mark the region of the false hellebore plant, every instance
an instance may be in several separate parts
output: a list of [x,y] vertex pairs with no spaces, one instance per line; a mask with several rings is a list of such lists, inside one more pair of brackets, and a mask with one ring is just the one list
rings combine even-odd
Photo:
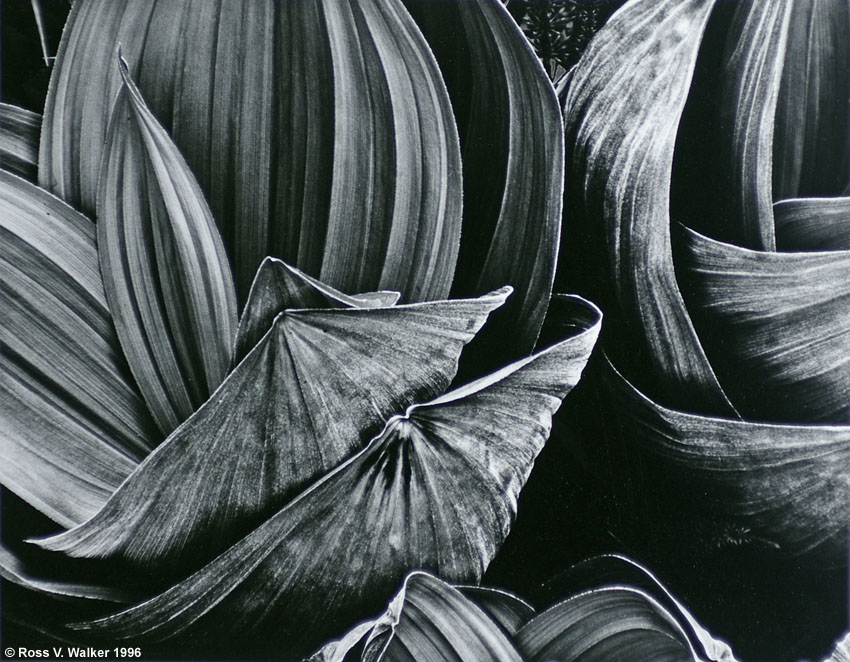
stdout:
[[[562,284],[593,298],[606,313],[603,375],[598,384],[609,443],[604,452],[595,437],[584,448],[617,494],[625,530],[644,546],[691,540],[679,552],[727,544],[748,547],[764,559],[793,559],[791,567],[832,573],[827,600],[813,592],[784,597],[800,612],[824,610],[808,619],[831,628],[833,638],[846,625],[848,542],[850,515],[850,168],[850,7],[846,0],[720,3],[712,0],[631,1],[602,28],[571,75],[566,101],[567,186],[565,201],[574,222],[565,226]],[[809,634],[802,618],[792,623],[777,656],[791,656],[790,646]],[[577,267],[577,250],[594,258]]]
[[[582,373],[601,327],[600,310],[580,297],[559,296],[552,308],[569,337],[531,354],[551,293],[559,231],[563,167],[561,119],[553,89],[521,33],[497,1],[405,6],[396,1],[230,2],[77,0],[69,18],[52,78],[36,156],[37,115],[3,107],[0,227],[3,244],[3,396],[0,481],[19,498],[66,530],[30,531],[0,547],[6,616],[70,641],[141,644],[170,640],[163,651],[215,654],[235,640],[256,642],[256,653],[287,657],[306,656],[359,620],[377,614],[402,584],[408,599],[424,586],[441,606],[448,581],[477,583],[509,531],[520,491],[550,431],[552,415]],[[516,358],[496,371],[449,391],[461,352],[514,290],[476,365]],[[680,634],[676,620],[642,594],[636,609]],[[497,593],[481,589],[480,604]]]

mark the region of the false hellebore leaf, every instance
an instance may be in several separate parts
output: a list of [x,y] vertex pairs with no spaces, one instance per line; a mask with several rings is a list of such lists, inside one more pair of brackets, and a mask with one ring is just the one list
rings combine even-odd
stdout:
[[835,197],[833,198],[796,198],[782,200],[774,204],[774,217],[776,225],[777,248],[782,251],[835,250],[850,251],[850,197]]
[[391,415],[414,402],[440,393],[451,383],[462,348],[482,326],[490,312],[504,302],[510,291],[507,287],[479,299],[442,301],[372,309],[288,310],[278,315],[267,333],[210,399],[160,446],[120,488],[101,511],[85,524],[40,543],[45,547],[79,556],[120,555],[145,566],[176,567],[178,560],[193,564],[222,550],[282,504],[298,489],[338,465],[377,433]]
[[20,176],[30,181],[35,181],[37,173],[39,134],[41,127],[41,116],[28,110],[0,102],[0,168]]
[[[709,0],[660,0],[656,2],[632,2],[620,9],[597,35],[574,70],[567,100],[566,118],[568,153],[567,209],[576,209],[581,215],[574,227],[591,240],[601,273],[578,274],[584,292],[614,312],[606,332],[617,338],[632,337],[643,346],[639,349],[623,344],[610,348],[618,365],[634,363],[634,356],[644,356],[652,363],[651,371],[658,375],[665,400],[682,406],[729,414],[733,412],[703,352],[675,279],[670,236],[670,186],[677,129],[686,100],[700,41],[714,3]],[[587,256],[574,262],[587,266]]]
[[[464,196],[464,225],[453,295],[467,297],[510,282],[517,291],[504,309],[496,313],[495,318],[522,320],[510,339],[513,355],[524,355],[532,350],[544,318],[553,281],[560,233],[563,180],[563,136],[561,115],[555,93],[534,51],[499,0],[475,2],[434,2],[406,0],[406,5],[433,48],[447,85],[458,124],[462,153]],[[505,334],[498,325],[487,325],[492,331],[490,342],[506,343]]]
[[[284,655],[306,654],[363,614],[381,608],[410,569],[428,569],[452,581],[478,581],[507,533],[516,509],[516,499],[551,428],[551,416],[580,376],[599,333],[601,314],[597,311],[596,320],[581,332],[538,353],[425,404],[411,406],[403,416],[395,416],[366,447],[312,485],[220,556],[178,584],[136,607],[83,627],[108,630],[111,637],[165,639],[189,629],[248,633],[265,622],[281,637]],[[364,314],[370,311],[328,311],[339,314]]]
[[400,293],[387,291],[366,293],[350,296],[316,280],[278,259],[267,257],[260,266],[254,280],[237,329],[234,357],[234,362],[240,361],[257,343],[273,324],[275,317],[286,309],[342,307],[355,308],[387,307],[396,304]]
[[104,149],[105,156],[98,196],[98,241],[100,261],[107,296],[124,353],[147,404],[162,433],[167,434],[193,413],[219,385],[230,367],[237,320],[236,298],[229,265],[217,228],[194,177],[165,130],[151,114],[122,61],[118,63],[123,83],[115,103]]
[[62,526],[73,526],[92,516],[153,446],[158,437],[143,402],[129,374],[111,320],[98,267],[94,224],[53,196],[11,174],[0,172],[0,262],[3,286],[0,290],[3,389],[0,482]]
[[119,43],[151,108],[173,136],[206,195],[230,255],[242,302],[261,260],[274,254],[332,285],[351,292],[389,288],[401,290],[406,300],[440,299],[448,295],[457,257],[461,219],[461,180],[459,143],[447,92],[429,47],[399,0],[310,0],[303,2],[200,0],[81,0],[73,5],[59,50],[45,108],[39,182],[84,211],[92,211],[107,122],[102,100],[113,99],[121,84],[112,57]]

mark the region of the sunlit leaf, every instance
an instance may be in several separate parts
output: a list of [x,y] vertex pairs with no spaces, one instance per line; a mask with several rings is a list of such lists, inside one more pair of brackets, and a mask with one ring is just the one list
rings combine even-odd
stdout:
[[98,267],[94,224],[48,193],[8,173],[0,172],[0,266],[2,270],[0,340],[2,344],[2,420],[0,482],[62,526],[73,526],[93,515],[156,442],[156,433],[123,358],[108,309]]
[[836,197],[834,198],[801,198],[782,200],[774,204],[774,212],[776,231],[777,249],[784,251],[821,250],[850,250],[850,197]]
[[241,316],[236,336],[235,362],[240,361],[269,330],[276,316],[285,309],[341,307],[362,308],[392,306],[399,300],[399,292],[374,292],[349,296],[316,280],[282,261],[268,256],[260,266],[251,287],[246,304]]
[[233,542],[286,501],[296,490],[334,467],[365,444],[394,413],[445,390],[454,375],[461,350],[483,324],[489,313],[503,303],[509,293],[509,287],[478,299],[432,302],[375,309],[290,310],[280,314],[267,334],[208,401],[166,440],[118,490],[101,512],[81,526],[40,543],[45,547],[79,556],[119,555],[140,564],[174,568],[189,563],[191,568]]
[[524,360],[392,418],[383,431],[368,446],[313,485],[225,553],[183,581],[143,604],[84,627],[107,631],[110,637],[166,639],[184,631],[249,634],[265,622],[281,641],[283,655],[306,654],[388,600],[410,569],[428,569],[451,581],[478,581],[506,535],[515,514],[517,497],[550,430],[552,414],[579,377],[598,335],[601,313],[593,324],[578,334]]
[[657,662],[699,662],[699,658],[681,627],[672,615],[647,593],[631,587],[612,586],[599,588],[573,597],[550,608],[536,616],[523,627],[516,636],[517,646],[527,662],[542,662],[550,660],[569,660],[577,662],[612,662],[629,659]]
[[39,134],[41,126],[41,115],[10,104],[0,103],[0,168],[20,176],[30,181],[35,181],[37,174]]
[[850,76],[850,4],[845,0],[794,0],[786,4],[792,5],[782,78],[776,112],[773,151],[773,196],[777,199],[840,194],[850,183]]
[[[615,343],[610,349],[619,365],[632,366],[642,358],[658,376],[663,401],[702,411],[733,413],[701,348],[675,280],[670,241],[670,186],[677,129],[689,89],[701,37],[714,3],[709,0],[663,0],[656,2],[631,2],[616,13],[596,36],[573,72],[566,107],[567,171],[566,210],[579,217],[571,225],[573,234],[565,238],[565,281],[572,270],[574,284],[609,311],[608,332],[612,338],[631,338],[629,345]],[[640,363],[629,374],[643,374]]]
[[850,633],[847,633],[841,640],[836,643],[835,647],[829,656],[823,662],[850,662]]
[[610,399],[610,435],[619,466],[633,467],[632,479],[626,484],[631,493],[635,519],[643,517],[638,511],[647,508],[649,513],[671,508],[681,522],[680,503],[688,503],[688,521],[680,524],[688,530],[699,526],[700,541],[719,539],[731,532],[740,532],[739,544],[754,544],[785,556],[808,555],[834,567],[847,564],[850,511],[850,425],[781,425],[702,416],[665,408],[640,393],[609,366],[603,397]]
[[[519,357],[532,349],[544,317],[554,275],[560,231],[563,181],[563,148],[562,121],[554,91],[530,45],[499,0],[475,2],[437,2],[405,0],[435,53],[446,81],[458,123],[462,153],[464,184],[464,226],[453,296],[477,295],[507,282],[516,288],[513,298],[485,329],[481,352],[492,352],[492,344]],[[504,337],[507,324],[513,329],[509,338]]]
[[116,100],[107,138],[104,164],[98,196],[98,246],[103,279],[121,345],[137,383],[161,431],[167,434],[204,402],[224,378],[230,366],[237,321],[236,301],[232,278],[220,236],[202,194],[184,160],[162,126],[154,119],[121,61],[120,66],[124,84]]
[[206,195],[232,260],[237,288],[243,302],[259,263],[271,254],[349,293],[388,288],[401,291],[407,301],[442,298],[448,294],[457,255],[461,216],[461,188],[459,147],[448,95],[427,44],[399,0],[309,0],[302,2],[203,0],[82,0],[74,3],[61,44],[45,108],[40,174],[40,183],[84,210],[92,211],[107,122],[105,101],[113,98],[121,85],[112,58],[119,43],[143,94],[184,155]]
[[677,250],[677,267],[688,284],[686,300],[714,367],[741,412],[749,419],[779,421],[823,421],[846,422],[850,419],[850,251],[794,253],[758,252],[712,240],[686,228],[680,228],[682,240],[681,251]]

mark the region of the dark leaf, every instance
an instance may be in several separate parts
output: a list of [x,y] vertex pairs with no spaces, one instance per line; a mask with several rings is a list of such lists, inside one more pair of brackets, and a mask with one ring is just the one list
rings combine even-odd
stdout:
[[483,324],[490,312],[503,303],[510,290],[504,289],[479,299],[432,302],[375,309],[290,310],[280,314],[267,334],[211,398],[142,464],[96,516],[81,526],[40,543],[44,547],[78,556],[121,556],[139,564],[161,568],[196,567],[246,533],[305,486],[363,447],[394,413],[445,390],[454,375],[461,350]]
[[2,270],[0,340],[2,344],[2,420],[0,482],[62,526],[72,526],[92,516],[158,440],[152,422],[124,361],[108,309],[99,272],[93,224],[53,196],[15,176],[0,171],[0,266]]
[[782,200],[774,204],[774,212],[776,227],[777,249],[784,251],[823,250],[850,250],[850,197],[837,197],[835,198],[803,198]]
[[451,581],[478,581],[507,533],[516,510],[516,499],[549,432],[552,414],[579,377],[599,333],[600,314],[593,325],[574,337],[426,404],[409,407],[405,415],[393,417],[380,435],[355,456],[333,470],[221,556],[169,590],[136,607],[88,625],[118,638],[168,638],[190,628],[226,636],[233,632],[249,633],[265,621],[281,641],[283,655],[305,654],[341,631],[363,614],[379,610],[411,569],[428,569]]
[[193,413],[221,383],[230,367],[237,321],[236,298],[229,266],[219,234],[201,191],[184,160],[163,127],[153,118],[121,61],[120,66],[124,84],[116,100],[105,147],[105,157],[98,197],[98,247],[105,287],[121,344],[141,391],[160,429],[165,435]]
[[37,179],[39,134],[41,126],[41,116],[26,109],[0,102],[0,168],[20,176],[30,181]]

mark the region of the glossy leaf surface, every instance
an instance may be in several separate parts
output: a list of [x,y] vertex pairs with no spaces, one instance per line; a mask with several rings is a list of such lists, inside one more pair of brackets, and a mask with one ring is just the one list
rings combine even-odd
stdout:
[[0,168],[34,182],[37,174],[39,136],[41,125],[41,115],[10,104],[0,103]]
[[837,197],[833,198],[800,198],[783,200],[774,204],[777,240],[777,248],[782,251],[823,250],[850,250],[850,197]]

